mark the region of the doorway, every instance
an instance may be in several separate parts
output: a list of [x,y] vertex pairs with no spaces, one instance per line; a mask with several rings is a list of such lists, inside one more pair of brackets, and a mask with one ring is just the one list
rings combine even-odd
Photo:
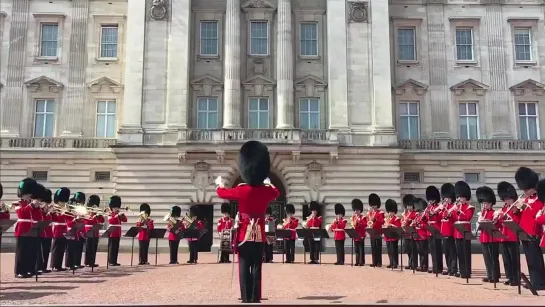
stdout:
[[215,224],[213,220],[214,218],[214,206],[211,204],[205,204],[201,205],[196,205],[199,213],[197,218],[203,222],[203,228],[207,230],[199,240],[197,245],[199,252],[210,252],[213,242],[213,236],[214,232],[213,228]]

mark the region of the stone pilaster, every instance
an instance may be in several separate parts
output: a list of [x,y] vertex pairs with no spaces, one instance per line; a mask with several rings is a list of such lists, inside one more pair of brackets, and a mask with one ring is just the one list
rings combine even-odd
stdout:
[[128,1],[127,5],[126,44],[124,67],[125,71],[124,80],[124,94],[122,112],[122,123],[118,134],[118,138],[121,143],[138,145],[143,143],[142,118],[142,108],[143,96],[142,92],[144,73],[144,61],[145,39],[143,36],[145,32],[146,22],[146,1]]
[[223,129],[233,129],[240,128],[241,108],[241,51],[240,47],[241,13],[240,0],[227,0],[226,7],[226,13],[225,26],[226,30],[225,37],[224,79],[224,86],[223,125]]
[[0,125],[0,136],[6,136],[16,137],[20,136],[20,123],[23,116],[22,112],[24,103],[23,98],[24,83],[25,61],[26,37],[28,29],[29,0],[20,0],[13,2],[11,19],[10,24],[8,61],[7,66],[6,83],[2,92],[2,96],[0,110],[1,110]]
[[70,44],[68,70],[68,81],[64,92],[65,96],[62,103],[61,116],[63,126],[61,134],[62,137],[79,137],[83,136],[82,132],[83,114],[84,105],[86,94],[86,73],[87,51],[87,43],[89,0],[72,0],[72,10]]
[[278,0],[278,4],[277,8],[278,12],[277,41],[277,55],[276,59],[277,71],[277,129],[289,129],[294,127],[294,90],[293,86],[294,82],[293,77],[294,73],[294,69],[292,29],[292,15],[291,0]]

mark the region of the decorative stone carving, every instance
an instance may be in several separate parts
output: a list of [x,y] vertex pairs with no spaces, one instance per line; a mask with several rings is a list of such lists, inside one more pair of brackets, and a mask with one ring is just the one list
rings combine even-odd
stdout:
[[359,23],[368,22],[368,3],[366,2],[349,2],[349,20],[350,22]]
[[321,164],[315,161],[308,164],[304,174],[304,181],[307,187],[314,191],[319,190],[325,183],[325,174],[323,168]]
[[308,75],[295,81],[295,87],[298,92],[303,92],[305,96],[309,97],[313,97],[317,96],[318,91],[320,93],[324,91],[327,86],[325,81],[317,77],[310,75]]
[[58,93],[64,86],[63,84],[59,82],[45,76],[41,76],[30,80],[26,82],[25,83],[30,92],[35,93],[39,91],[44,91],[54,93]]
[[187,162],[187,152],[183,151],[179,153],[178,154],[179,163],[184,164]]
[[393,88],[396,94],[397,95],[401,95],[405,94],[407,89],[414,91],[417,95],[421,96],[425,94],[429,87],[428,85],[424,84],[413,79],[407,79],[409,80],[396,84]]
[[243,10],[244,9],[274,9],[275,7],[273,4],[267,1],[263,0],[251,0],[246,2],[242,5]]
[[468,79],[452,86],[450,89],[458,96],[462,95],[468,91],[472,91],[477,94],[475,95],[482,96],[483,96],[486,91],[487,91],[489,87],[488,86],[473,79]]
[[195,187],[196,187],[200,190],[204,190],[209,186],[211,185],[213,179],[210,170],[210,165],[207,163],[202,161],[197,163],[194,166],[194,171],[192,172],[191,181]]
[[298,163],[300,159],[301,152],[299,151],[292,151],[292,160],[294,163]]
[[264,96],[264,91],[273,91],[276,83],[275,81],[265,76],[261,75],[257,75],[248,79],[243,82],[244,89],[251,92],[252,95],[259,96]]
[[212,96],[216,92],[221,92],[223,85],[222,81],[210,75],[205,75],[195,79],[190,82],[190,83],[194,91],[200,91],[203,96]]
[[123,87],[123,85],[105,76],[95,80],[87,84],[90,89],[92,93],[98,93],[104,91],[108,91],[116,94],[120,92]]
[[218,163],[220,164],[224,164],[225,160],[225,151],[221,150],[216,150],[216,158]]
[[512,90],[516,96],[521,96],[526,94],[530,95],[533,94],[539,96],[543,96],[545,92],[545,84],[543,84],[534,80],[530,79],[529,79],[510,87],[511,92]]
[[166,18],[167,14],[167,5],[165,0],[151,0],[151,5],[149,11],[150,17],[155,20],[162,20]]

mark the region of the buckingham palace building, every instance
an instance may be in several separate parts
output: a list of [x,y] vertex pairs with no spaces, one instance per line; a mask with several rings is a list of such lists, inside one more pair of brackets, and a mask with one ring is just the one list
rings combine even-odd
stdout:
[[[545,175],[545,142],[541,137],[541,117],[545,112],[545,0],[1,0],[0,7],[0,180],[4,187],[4,202],[15,200],[17,183],[24,177],[33,177],[52,190],[65,186],[72,190],[100,196],[104,202],[115,193],[135,212],[143,201],[149,203],[158,225],[173,205],[180,205],[183,211],[196,204],[211,230],[220,214],[221,201],[215,193],[214,179],[221,174],[231,186],[239,183],[238,151],[242,143],[254,138],[267,144],[271,153],[271,180],[282,192],[274,207],[276,217],[283,218],[283,204],[294,203],[297,217],[306,217],[310,200],[319,202],[327,222],[334,218],[334,203],[343,203],[351,215],[350,200],[360,198],[366,203],[370,192],[399,201],[407,192],[421,197],[426,187],[465,179],[474,189],[485,184],[495,189],[498,182],[505,180],[514,183],[514,171],[523,164]],[[210,234],[205,244],[217,246],[219,240]]]

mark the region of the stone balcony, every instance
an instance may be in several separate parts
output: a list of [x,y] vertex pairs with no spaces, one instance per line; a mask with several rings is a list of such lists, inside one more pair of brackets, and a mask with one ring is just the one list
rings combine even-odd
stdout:
[[179,143],[210,143],[215,144],[244,142],[252,139],[259,140],[265,143],[274,144],[338,144],[338,139],[337,132],[333,130],[306,130],[266,129],[242,129],[226,130],[220,129],[216,130],[202,129],[191,129],[180,133],[179,138]]
[[87,138],[57,138],[53,137],[51,138],[4,138],[0,139],[0,149],[15,148],[48,148],[55,149],[53,148],[62,149],[105,149],[116,144],[117,140],[113,139]]
[[420,140],[402,140],[398,141],[399,147],[404,150],[413,151],[477,151],[481,152],[485,151],[496,152],[510,152],[533,151],[545,151],[545,140],[527,141],[529,140],[496,140],[492,139],[474,140],[451,139],[446,140],[422,139]]

